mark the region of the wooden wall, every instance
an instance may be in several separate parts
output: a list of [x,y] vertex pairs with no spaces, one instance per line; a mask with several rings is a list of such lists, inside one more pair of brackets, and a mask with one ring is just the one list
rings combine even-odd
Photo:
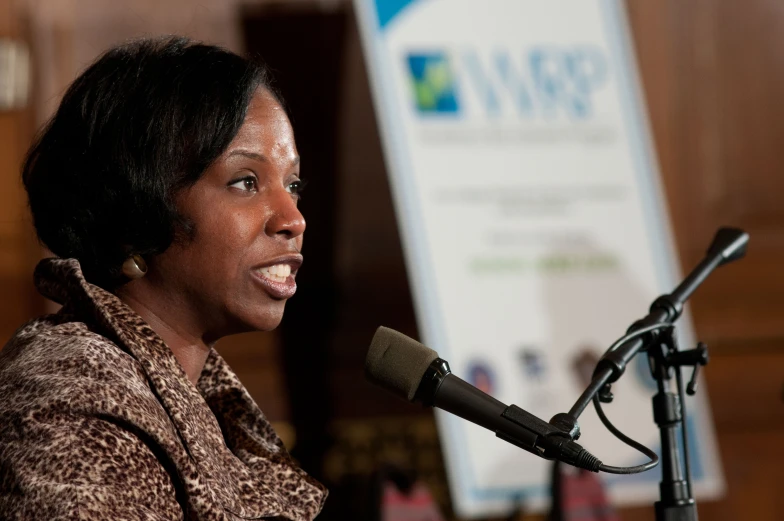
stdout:
[[[715,228],[721,225],[739,226],[752,234],[748,256],[742,261],[718,270],[694,295],[691,309],[698,337],[710,344],[711,360],[705,371],[728,488],[726,500],[700,505],[700,518],[710,520],[751,519],[762,521],[784,519],[784,395],[784,209],[784,103],[784,8],[776,0],[666,0],[654,2],[627,0],[627,6],[673,225],[683,270],[690,269],[700,259]],[[628,519],[654,519],[642,511],[629,512]]]
[[[32,231],[32,225],[26,205],[26,199],[20,176],[20,167],[33,132],[32,110],[29,106],[10,111],[0,110],[0,348],[21,324],[43,310],[43,301],[37,297],[32,284],[32,270],[40,255],[40,251]],[[13,0],[0,0],[0,38],[25,39],[23,24],[12,9]]]

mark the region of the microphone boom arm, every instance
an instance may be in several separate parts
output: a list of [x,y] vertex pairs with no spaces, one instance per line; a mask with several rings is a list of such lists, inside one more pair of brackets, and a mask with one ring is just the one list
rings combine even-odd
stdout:
[[721,228],[717,232],[705,257],[675,289],[672,293],[659,296],[652,304],[647,316],[633,324],[627,332],[626,340],[617,342],[607,350],[598,363],[591,383],[567,414],[576,422],[578,417],[597,394],[610,397],[609,384],[617,381],[624,372],[627,364],[635,355],[649,346],[655,339],[659,330],[674,323],[682,313],[684,304],[695,290],[717,267],[742,258],[745,254],[749,237],[748,233],[735,228]]
[[[705,257],[675,289],[672,293],[659,296],[652,304],[648,315],[631,326],[626,335],[610,347],[597,364],[592,381],[568,413],[557,415],[549,422],[579,436],[577,418],[592,401],[604,425],[617,437],[629,445],[652,457],[651,462],[636,467],[620,468],[601,465],[600,470],[617,473],[641,472],[658,464],[658,457],[650,450],[626,436],[614,427],[603,413],[600,402],[612,402],[611,384],[621,377],[629,361],[641,351],[647,351],[652,375],[657,382],[658,392],[653,398],[654,419],[660,430],[663,465],[660,487],[660,500],[655,505],[656,521],[697,521],[696,503],[693,497],[688,455],[687,427],[681,370],[683,366],[695,367],[687,389],[688,394],[694,394],[699,367],[708,362],[707,347],[701,343],[694,349],[683,351],[678,349],[673,325],[681,315],[686,301],[715,268],[744,257],[750,235],[740,229],[722,228],[717,232]],[[672,368],[675,375],[678,393],[669,392]],[[677,440],[678,430],[682,436],[683,458]]]

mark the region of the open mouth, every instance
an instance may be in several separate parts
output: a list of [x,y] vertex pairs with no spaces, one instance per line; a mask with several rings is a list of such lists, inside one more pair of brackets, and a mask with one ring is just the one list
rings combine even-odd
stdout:
[[278,264],[270,266],[263,267],[256,270],[261,276],[274,282],[285,283],[291,275],[292,271],[291,265],[287,264]]
[[295,279],[298,269],[302,261],[301,256],[291,259],[285,258],[277,260],[277,263],[252,269],[253,278],[265,291],[270,296],[278,300],[291,298],[296,293],[297,287]]

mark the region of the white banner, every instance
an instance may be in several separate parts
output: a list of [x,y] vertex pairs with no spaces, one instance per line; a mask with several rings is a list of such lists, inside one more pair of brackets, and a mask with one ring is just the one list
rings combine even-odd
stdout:
[[[558,412],[567,412],[585,386],[579,367],[589,366],[634,320],[645,315],[652,300],[678,283],[675,258],[642,105],[624,11],[616,1],[586,0],[355,0],[423,341],[450,362],[452,371],[506,403],[513,403],[546,420]],[[461,517],[504,514],[522,499],[529,508],[542,508],[548,501],[549,463],[495,438],[491,432],[440,412],[438,421],[455,509]],[[660,444],[649,401],[656,390],[642,355],[614,387],[615,401],[606,410],[621,431],[653,448]],[[699,498],[720,495],[723,483],[704,387],[688,403],[693,473]],[[583,436],[579,442],[608,465],[639,465],[644,457],[614,439],[590,409],[580,419]],[[638,476],[605,477],[615,504],[650,503],[658,497],[659,469]],[[693,343],[688,315],[679,322],[683,346]]]

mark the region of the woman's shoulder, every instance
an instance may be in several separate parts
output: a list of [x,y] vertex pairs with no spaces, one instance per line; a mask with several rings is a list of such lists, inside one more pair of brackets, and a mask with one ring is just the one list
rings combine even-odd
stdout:
[[97,332],[96,328],[65,313],[57,313],[35,319],[22,326],[12,337],[0,352],[0,373],[8,377],[12,375],[29,378],[43,378],[50,377],[63,383],[72,378],[110,378],[118,371],[131,378],[144,378],[138,363],[130,354],[124,351],[111,339]]
[[121,397],[130,393],[145,402],[144,396],[158,403],[147,383],[139,362],[121,348],[111,339],[96,332],[94,328],[63,313],[58,313],[33,320],[21,327],[0,352],[0,415],[11,413],[14,409],[19,410],[37,407],[61,410],[81,409],[83,402],[97,403],[113,396]]
[[[177,502],[173,480],[144,439],[148,432],[165,432],[172,439],[166,415],[147,384],[137,361],[110,339],[94,331],[88,324],[55,315],[34,320],[20,328],[0,353],[0,460],[0,518],[26,519],[26,512],[49,512],[59,519],[182,519],[182,512]],[[140,502],[138,495],[141,489],[153,491],[145,502]],[[25,495],[11,493],[16,487],[25,488]]]

